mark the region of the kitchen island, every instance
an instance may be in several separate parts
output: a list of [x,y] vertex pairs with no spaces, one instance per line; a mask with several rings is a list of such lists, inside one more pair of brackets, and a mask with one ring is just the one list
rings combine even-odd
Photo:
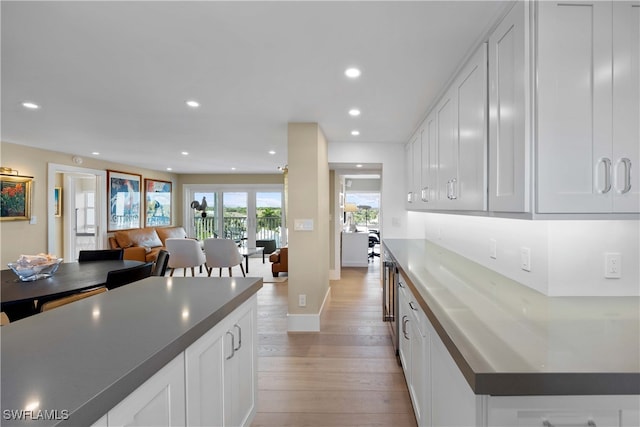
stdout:
[[[132,425],[165,423],[175,425],[190,424],[247,425],[255,414],[257,369],[256,340],[256,293],[262,286],[262,278],[185,278],[151,277],[114,290],[12,323],[1,330],[2,425],[85,425],[115,425],[135,421]],[[239,390],[230,380],[243,384]]]
[[[428,241],[406,239],[385,239],[383,243],[399,269],[399,299],[400,355],[419,420],[426,417],[425,425],[446,425],[447,412],[455,412],[456,422],[465,425],[587,425],[590,421],[597,425],[638,426],[640,421],[640,297],[548,297]],[[452,405],[449,411],[443,409],[443,405]]]

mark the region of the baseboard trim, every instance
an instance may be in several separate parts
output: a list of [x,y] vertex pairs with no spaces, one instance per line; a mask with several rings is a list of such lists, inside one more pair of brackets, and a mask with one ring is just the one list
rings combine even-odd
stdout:
[[324,307],[330,296],[330,286],[326,293],[318,314],[287,314],[287,328],[288,332],[320,332],[320,315],[322,314]]
[[340,269],[329,270],[329,280],[340,280],[341,278],[341,273]]

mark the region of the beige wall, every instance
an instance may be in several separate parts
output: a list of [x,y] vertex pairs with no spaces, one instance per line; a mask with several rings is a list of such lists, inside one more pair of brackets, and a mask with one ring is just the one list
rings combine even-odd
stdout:
[[[73,155],[49,150],[44,150],[16,144],[0,142],[0,165],[18,170],[20,174],[34,177],[32,197],[32,215],[37,218],[37,223],[32,225],[27,221],[0,221],[0,265],[4,266],[17,258],[22,254],[33,254],[47,251],[47,188],[48,164],[52,163],[71,166],[79,166],[72,161]],[[282,173],[266,174],[187,174],[183,175],[133,167],[118,163],[103,161],[96,157],[83,157],[82,168],[98,170],[114,170],[142,175],[142,179],[151,178],[172,182],[172,225],[183,225],[181,204],[183,184],[243,184],[266,183],[283,184],[283,177]],[[58,256],[62,256],[63,217],[55,218],[57,240],[60,244]],[[58,176],[54,185],[62,187],[62,179]]]
[[[317,123],[290,123],[288,130],[288,152],[289,254],[289,298],[288,302],[289,314],[318,315],[329,287],[329,176],[327,142]],[[296,231],[294,226],[296,219],[311,219],[314,226],[312,231]],[[298,298],[301,293],[307,296],[307,307],[298,307]]]

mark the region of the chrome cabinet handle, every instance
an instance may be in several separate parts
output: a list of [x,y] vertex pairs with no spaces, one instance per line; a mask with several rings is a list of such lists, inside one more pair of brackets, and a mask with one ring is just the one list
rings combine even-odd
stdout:
[[413,201],[413,192],[408,192],[407,195],[407,201],[408,203],[412,203]]
[[451,200],[456,200],[457,198],[457,179],[455,178],[454,177],[451,181]]
[[238,332],[239,339],[238,340],[238,347],[236,348],[234,348],[234,352],[239,350],[241,348],[242,344],[242,331],[239,325],[238,324],[234,324],[234,328],[237,328]]
[[593,420],[589,420],[584,424],[553,424],[547,420],[543,420],[542,424],[543,426],[544,427],[562,427],[560,426],[569,427],[580,427],[584,426],[589,427],[597,427],[595,422]]
[[620,161],[625,167],[625,175],[624,188],[621,190],[619,190],[619,193],[622,194],[628,193],[631,189],[631,172],[632,164],[630,159],[628,158],[624,158],[620,159]]
[[429,202],[429,186],[425,187],[421,190],[421,200],[424,202]]
[[415,306],[413,301],[411,301],[410,303],[409,301],[409,306],[413,311],[417,311],[417,308]]
[[226,334],[231,336],[231,347],[232,351],[231,354],[225,359],[227,360],[231,359],[234,356],[235,352],[235,338],[233,334],[229,331],[227,331]]
[[[597,190],[599,194],[604,194],[608,193],[611,189],[611,159],[604,157],[598,160],[597,166],[604,163],[605,169],[604,176],[605,184],[603,189],[599,189]],[[599,176],[598,173],[599,167],[596,170],[596,180]]]
[[408,335],[407,336],[406,325],[409,320],[406,315],[402,317],[402,332],[405,338],[405,339],[409,340],[410,339]]
[[402,283],[404,282],[398,281],[398,286],[402,288],[405,288],[404,284]]

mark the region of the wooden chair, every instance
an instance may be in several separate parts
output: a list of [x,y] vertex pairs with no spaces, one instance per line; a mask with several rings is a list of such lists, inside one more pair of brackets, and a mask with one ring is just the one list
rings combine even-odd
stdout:
[[208,276],[210,276],[213,268],[219,268],[219,275],[222,276],[222,268],[228,268],[229,276],[232,276],[232,267],[239,265],[242,271],[243,277],[246,277],[244,269],[242,265],[243,258],[239,251],[235,241],[231,239],[225,239],[209,238],[204,240],[204,248],[206,261],[206,265]]
[[0,326],[2,326],[6,325],[10,323],[10,319],[8,317],[5,312],[0,312]]
[[124,250],[122,249],[106,249],[104,250],[81,250],[79,253],[78,262],[96,261],[107,260],[123,260]]
[[102,287],[91,290],[80,292],[67,296],[45,302],[40,306],[40,312],[47,311],[64,305],[102,293],[106,292],[108,288]]
[[154,268],[151,275],[154,276],[165,276],[170,256],[169,252],[165,250],[160,250],[158,253],[157,258],[155,262]]
[[143,264],[128,268],[110,271],[107,275],[107,278],[105,286],[110,290],[120,287],[124,285],[150,277],[153,267],[153,262]]
[[167,238],[165,241],[165,245],[170,255],[169,257],[168,268],[171,268],[170,276],[172,276],[176,268],[183,268],[185,277],[187,268],[191,269],[192,276],[195,276],[195,267],[199,267],[206,263],[205,256],[200,245],[199,241],[193,239],[175,238]]

